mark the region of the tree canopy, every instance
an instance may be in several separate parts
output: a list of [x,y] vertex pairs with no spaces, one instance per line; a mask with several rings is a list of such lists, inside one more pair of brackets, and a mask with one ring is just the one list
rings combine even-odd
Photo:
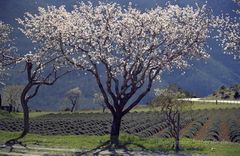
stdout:
[[[210,38],[225,38],[224,33],[221,31],[226,29],[229,19],[218,16],[213,16],[210,9],[205,5],[192,7],[192,6],[181,7],[177,5],[166,4],[166,7],[157,7],[145,11],[141,11],[135,8],[130,4],[125,8],[116,3],[105,3],[101,2],[97,5],[82,2],[78,5],[75,5],[72,11],[67,11],[64,6],[57,7],[52,5],[45,9],[40,7],[38,14],[34,14],[26,13],[26,17],[17,20],[22,26],[22,32],[37,45],[41,47],[39,54],[33,58],[38,60],[53,58],[55,62],[61,62],[60,65],[72,64],[74,69],[79,69],[92,74],[95,78],[99,88],[102,94],[106,105],[113,115],[113,123],[111,132],[111,136],[118,137],[120,128],[121,118],[140,102],[147,94],[150,90],[154,81],[159,80],[162,72],[166,70],[171,70],[175,68],[184,68],[189,65],[188,60],[195,58],[200,59],[209,57],[208,50],[210,49],[207,40]],[[229,44],[222,44],[226,50]],[[47,53],[47,57],[40,56]],[[212,33],[216,28],[216,32]]]
[[[221,26],[223,30],[224,31],[221,31],[217,30],[221,33],[219,33],[219,37],[221,44],[222,47],[224,47],[225,53],[233,55],[235,59],[240,59],[240,22],[240,10],[239,8],[236,10],[234,10],[235,12],[238,16],[234,17],[234,21],[233,19],[229,17],[225,17],[225,20],[222,21],[222,25]],[[240,8],[240,1],[238,0],[234,0],[234,1]]]
[[11,26],[1,21],[0,22],[0,84],[5,84],[2,82],[7,74],[6,71],[6,66],[12,64],[15,60],[15,56],[14,58],[16,48],[13,45],[12,38],[11,40],[10,35],[12,30]]

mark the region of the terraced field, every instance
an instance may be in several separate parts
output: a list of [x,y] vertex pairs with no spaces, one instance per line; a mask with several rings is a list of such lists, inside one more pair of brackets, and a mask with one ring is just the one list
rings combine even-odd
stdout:
[[[240,143],[240,109],[219,109],[217,110],[202,110],[196,111],[186,112],[181,115],[181,137],[191,138],[200,140],[217,141],[229,141],[233,142]],[[30,119],[30,132],[32,133],[48,135],[59,135],[57,134],[65,135],[67,134],[80,135],[84,134],[89,135],[102,135],[109,134],[111,123],[111,114],[107,113],[103,114],[103,113],[66,114],[57,114],[50,114]],[[159,137],[170,138],[171,136],[168,126],[165,122],[164,118],[161,113],[155,112],[133,112],[135,113],[130,113],[124,117],[122,123],[121,127],[121,131],[127,133],[137,135],[143,137]],[[19,118],[12,118],[8,117],[0,120],[0,130],[9,131],[21,131],[22,127],[22,120]]]

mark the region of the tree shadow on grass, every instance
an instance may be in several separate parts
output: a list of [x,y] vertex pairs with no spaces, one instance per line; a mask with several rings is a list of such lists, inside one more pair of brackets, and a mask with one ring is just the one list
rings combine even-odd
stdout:
[[75,152],[75,155],[77,156],[86,155],[92,153],[97,150],[102,150],[99,152],[106,150],[110,148],[111,146],[110,140],[109,140],[105,142],[95,148],[93,148],[93,149],[81,152]]
[[1,145],[0,148],[1,149],[9,149],[8,152],[12,152],[14,150],[14,146],[18,145],[18,146],[22,147],[20,148],[28,149],[27,145],[22,143],[21,141],[16,141],[18,140],[10,139],[12,140],[8,140],[10,141],[6,143]]
[[[76,156],[80,156],[84,155],[93,154],[95,156],[100,155],[102,151],[107,151],[106,155],[112,155],[110,156],[121,155],[125,155],[134,156],[135,154],[131,152],[133,151],[128,149],[128,145],[133,145],[137,147],[138,149],[138,151],[151,153],[152,151],[143,146],[143,145],[135,143],[130,142],[126,142],[118,145],[118,146],[111,144],[110,140],[109,140],[94,148],[92,149],[87,151],[81,152],[75,152],[75,154]],[[156,152],[155,152],[153,153],[158,153]],[[160,152],[159,153],[160,155]],[[162,155],[162,152],[161,153]]]
[[[129,145],[132,145],[136,147],[138,152],[144,152],[145,154],[152,155],[150,154],[159,155],[166,154],[166,155],[170,154],[174,154],[172,152],[177,155],[180,156],[184,156],[189,155],[188,152],[193,151],[202,151],[203,149],[203,147],[186,147],[180,148],[180,149],[179,153],[175,153],[174,150],[168,150],[159,148],[159,151],[151,150],[140,144],[134,143],[130,141],[122,143],[121,143],[117,146],[111,144],[110,140],[108,140],[95,148],[82,152],[75,152],[75,155],[77,156],[88,155],[92,155],[96,156],[100,155],[100,154],[113,156],[118,155],[127,155],[132,156],[136,155],[136,153],[134,154],[133,150],[131,150],[129,149]],[[102,152],[106,151],[105,152],[105,153]],[[172,149],[174,149],[173,147]],[[186,154],[183,154],[184,153]]]

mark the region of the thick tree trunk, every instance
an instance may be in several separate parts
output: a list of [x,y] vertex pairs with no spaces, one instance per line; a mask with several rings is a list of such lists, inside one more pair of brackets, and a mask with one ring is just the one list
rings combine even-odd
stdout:
[[120,130],[121,120],[121,116],[114,115],[113,118],[112,126],[111,127],[111,131],[110,138],[111,144],[118,145],[119,143],[119,136]]
[[176,138],[176,142],[175,151],[178,153],[180,149],[180,144],[179,146],[180,142],[179,144],[180,138],[180,112],[178,112],[177,117],[177,129]]

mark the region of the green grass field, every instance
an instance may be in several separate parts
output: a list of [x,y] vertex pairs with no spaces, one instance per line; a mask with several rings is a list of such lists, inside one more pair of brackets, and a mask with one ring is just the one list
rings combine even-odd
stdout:
[[[240,108],[240,104],[234,104],[222,103],[214,104],[216,103],[198,102],[193,102],[191,110],[192,108],[192,110],[196,110],[213,109],[227,109],[236,108]],[[139,112],[143,111],[141,112],[156,111],[160,111],[160,109],[156,107],[155,108],[144,106],[138,106],[134,109],[130,111],[133,112]]]
[[[222,103],[218,103],[217,105],[214,103],[209,103],[193,102],[192,109],[193,110],[213,109],[227,109],[236,108],[240,108],[240,104],[234,104]],[[158,108],[154,108],[146,106],[145,106],[140,105],[130,111],[133,112],[141,112],[156,111],[160,111],[160,109]],[[23,115],[22,112],[15,112],[11,113],[0,111],[0,119],[5,117],[22,118]],[[73,113],[69,112],[61,112],[59,113],[66,114],[72,114],[77,113],[75,114],[82,113],[102,113],[102,110],[100,109],[83,109],[85,110],[80,110],[76,112]],[[56,114],[60,112],[30,112],[30,118],[40,117],[51,113]],[[109,112],[107,109],[105,112]]]
[[[97,136],[77,135],[72,135],[58,136],[60,135],[52,136],[48,136],[32,134],[28,134],[26,138],[22,139],[23,144],[32,145],[38,145],[41,147],[69,148],[86,149],[91,149],[95,148],[108,140],[109,136],[105,135],[106,136]],[[238,156],[240,152],[240,144],[236,144],[224,142],[219,143],[215,142],[203,141],[188,139],[181,139],[180,143],[182,149],[181,153],[194,154],[198,153],[199,154],[208,154],[212,156]],[[144,150],[155,151],[161,151],[169,153],[173,153],[174,152],[172,148],[174,144],[174,139],[152,138],[141,138],[133,135],[121,134],[120,139],[121,145],[125,145],[128,150],[135,150],[140,151]],[[0,143],[3,143],[9,139],[15,137],[19,135],[19,133],[8,132],[0,131]]]

